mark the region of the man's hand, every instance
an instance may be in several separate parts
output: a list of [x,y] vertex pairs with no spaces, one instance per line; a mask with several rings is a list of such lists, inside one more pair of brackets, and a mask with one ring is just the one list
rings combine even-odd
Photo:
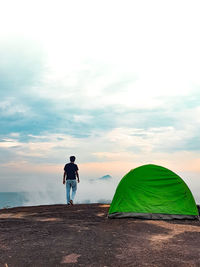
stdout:
[[77,182],[80,183],[80,180],[78,178]]
[[63,185],[65,185],[65,181],[66,173],[64,170],[63,179]]

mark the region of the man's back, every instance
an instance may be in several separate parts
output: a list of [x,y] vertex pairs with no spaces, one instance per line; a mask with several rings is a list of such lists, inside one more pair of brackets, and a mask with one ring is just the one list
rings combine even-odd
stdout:
[[69,180],[76,180],[76,171],[78,171],[78,166],[75,164],[71,162],[71,163],[66,164],[64,168],[64,169],[66,173],[66,179]]

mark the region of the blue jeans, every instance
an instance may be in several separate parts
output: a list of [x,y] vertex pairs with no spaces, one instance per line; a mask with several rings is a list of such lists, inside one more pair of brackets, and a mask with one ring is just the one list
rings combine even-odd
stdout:
[[[76,193],[77,187],[77,181],[75,180],[66,180],[66,194],[67,202],[68,204],[71,199],[73,202]],[[72,187],[72,194],[70,199],[70,191]]]

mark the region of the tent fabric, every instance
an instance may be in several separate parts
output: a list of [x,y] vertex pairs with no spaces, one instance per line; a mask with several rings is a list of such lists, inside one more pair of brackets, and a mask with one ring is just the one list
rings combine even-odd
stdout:
[[198,219],[198,210],[192,194],[185,182],[176,174],[168,169],[157,165],[150,164],[141,166],[132,170],[123,177],[117,188],[110,207],[108,217],[111,218],[133,217],[151,219]]

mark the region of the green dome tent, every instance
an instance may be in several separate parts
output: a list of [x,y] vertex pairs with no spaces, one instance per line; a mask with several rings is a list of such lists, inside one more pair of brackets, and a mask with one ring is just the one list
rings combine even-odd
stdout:
[[110,207],[108,217],[111,218],[133,217],[149,219],[198,219],[198,210],[191,192],[183,180],[173,172],[166,168],[152,164],[141,166],[132,170],[123,177],[117,188]]

